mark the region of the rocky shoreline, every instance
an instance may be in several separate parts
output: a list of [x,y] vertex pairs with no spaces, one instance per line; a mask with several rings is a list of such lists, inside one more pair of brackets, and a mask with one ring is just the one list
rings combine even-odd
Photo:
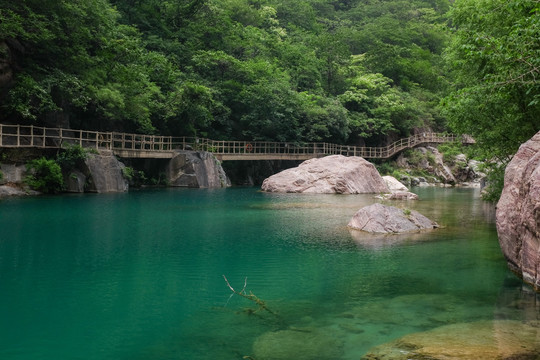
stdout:
[[[121,193],[129,190],[133,169],[126,166],[122,159],[118,159],[111,151],[101,151],[97,153],[89,153],[85,159],[72,168],[63,171],[64,193]],[[230,182],[221,165],[210,152],[178,151],[174,157],[165,163],[160,162],[156,172],[163,175],[165,185],[172,187],[207,188],[218,188],[230,186]],[[26,178],[30,173],[27,167],[27,162],[19,161],[15,163],[0,163],[0,197],[21,196],[39,196],[40,192],[32,190],[26,183]]]

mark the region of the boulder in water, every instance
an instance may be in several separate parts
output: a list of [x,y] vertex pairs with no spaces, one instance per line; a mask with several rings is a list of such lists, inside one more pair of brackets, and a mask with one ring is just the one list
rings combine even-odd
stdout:
[[230,181],[224,171],[219,162],[212,153],[207,152],[185,151],[178,151],[176,156],[171,159],[167,167],[167,175],[170,186],[196,188],[220,188],[230,186]]
[[273,192],[296,193],[326,193],[349,194],[376,193],[384,193],[389,192],[388,187],[376,169],[373,164],[360,157],[347,157],[340,155],[333,155],[326,157],[308,160],[302,163],[297,167],[285,170],[264,180],[262,187],[262,191]]
[[359,230],[371,233],[382,234],[403,233],[437,228],[438,224],[416,211],[406,209],[402,209],[377,203],[365,207],[359,210],[350,221],[348,225],[351,229]]
[[91,177],[87,191],[100,193],[115,192],[126,192],[128,189],[128,181],[124,178],[122,170],[125,166],[115,157],[112,151],[103,150],[96,154],[89,154],[85,162],[88,172]]

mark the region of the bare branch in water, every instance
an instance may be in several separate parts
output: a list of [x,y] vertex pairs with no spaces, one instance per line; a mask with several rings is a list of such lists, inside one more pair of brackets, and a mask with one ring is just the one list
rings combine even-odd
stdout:
[[241,291],[236,291],[230,284],[228,280],[224,274],[223,277],[227,285],[232,292],[247,299],[256,303],[259,307],[255,312],[261,310],[265,310],[274,315],[278,315],[276,313],[271,310],[266,306],[265,302],[260,299],[250,291],[248,295],[245,290],[247,286],[247,277],[246,277],[244,282],[244,286]]

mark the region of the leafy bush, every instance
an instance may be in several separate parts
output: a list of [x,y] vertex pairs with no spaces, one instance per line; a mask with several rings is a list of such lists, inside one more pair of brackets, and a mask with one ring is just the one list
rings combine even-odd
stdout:
[[70,170],[74,168],[88,157],[88,151],[79,145],[70,145],[61,151],[57,156],[56,161],[60,166],[64,170]]
[[0,172],[0,181],[2,181],[4,176],[1,170]]
[[29,186],[38,191],[45,193],[57,193],[63,190],[63,178],[60,165],[53,160],[49,160],[43,157],[42,158],[36,159],[27,164],[27,170],[31,173],[26,177],[25,181]]
[[504,178],[505,170],[506,166],[499,164],[490,164],[483,170],[487,172],[486,181],[487,185],[482,194],[482,198],[487,201],[495,203],[499,200],[504,186]]
[[413,149],[409,149],[404,152],[404,156],[406,157],[407,161],[411,166],[415,167],[419,165],[421,165],[420,164],[424,158],[424,154],[421,152],[417,150]]
[[463,145],[459,142],[451,142],[449,143],[445,143],[438,146],[438,150],[443,154],[443,159],[445,163],[448,163],[453,165],[455,161],[455,157],[460,154],[464,153]]
[[147,183],[148,181],[144,172],[145,171],[138,171],[131,167],[124,167],[122,170],[123,177],[127,180],[130,186],[139,187]]
[[383,162],[383,163],[376,165],[376,167],[378,171],[381,175],[389,175],[395,172],[396,170],[396,169],[391,163],[387,162]]

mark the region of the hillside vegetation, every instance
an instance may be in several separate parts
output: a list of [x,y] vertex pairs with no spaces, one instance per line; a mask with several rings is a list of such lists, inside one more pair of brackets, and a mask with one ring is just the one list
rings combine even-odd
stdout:
[[481,156],[494,162],[493,173],[500,177],[506,163],[521,144],[540,129],[539,77],[540,73],[540,0],[220,0],[0,0],[0,122],[184,136],[198,135],[217,139],[289,141],[293,142],[320,141],[359,145],[378,146],[408,135],[415,129],[449,130],[470,134],[477,139]]
[[441,68],[441,54],[445,46],[444,15],[450,6],[446,0],[415,1],[241,0],[107,0],[85,1],[27,0],[19,2],[3,0],[1,8],[2,61],[5,71],[2,80],[2,121],[71,126],[78,128],[183,135],[200,135],[215,138],[293,141],[324,141],[377,144],[385,135],[405,136],[416,126],[445,127],[437,106],[446,87]]

